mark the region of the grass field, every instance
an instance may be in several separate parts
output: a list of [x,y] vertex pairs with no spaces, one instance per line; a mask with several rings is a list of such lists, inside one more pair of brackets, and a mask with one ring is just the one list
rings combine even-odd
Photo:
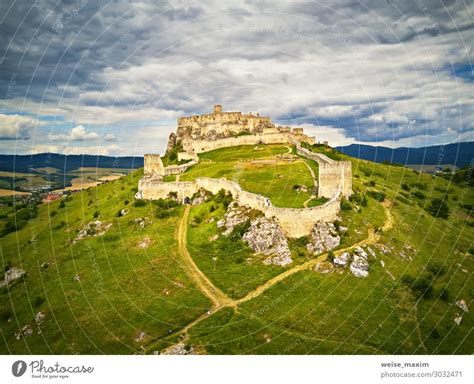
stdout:
[[[288,147],[280,145],[273,145],[265,146],[242,146],[220,149],[202,154],[200,156],[201,161],[180,176],[180,181],[193,180],[197,177],[225,178],[238,182],[245,190],[268,197],[274,206],[285,207],[302,208],[304,202],[310,198],[314,183],[310,173],[303,160],[291,162],[280,160],[277,155],[288,153]],[[296,190],[299,185],[307,188],[306,192]],[[261,160],[274,161],[274,163],[262,163]]]
[[[244,303],[236,309],[229,308],[218,312],[191,330],[189,344],[198,346],[210,353],[261,354],[353,354],[472,353],[473,338],[472,331],[473,322],[471,313],[465,313],[460,326],[454,324],[454,318],[462,312],[454,303],[461,298],[472,305],[473,285],[471,276],[473,268],[473,244],[472,211],[467,207],[472,206],[474,194],[472,189],[451,184],[444,179],[417,173],[405,168],[353,160],[354,174],[354,190],[362,194],[376,191],[383,192],[393,204],[391,211],[396,223],[393,229],[383,234],[380,243],[392,247],[386,255],[374,246],[378,261],[371,264],[369,278],[357,279],[348,272],[323,275],[308,270],[297,273],[276,284],[254,299]],[[340,247],[345,247],[367,237],[367,227],[380,228],[384,223],[384,213],[378,200],[368,196],[367,206],[342,212],[341,224],[349,227],[342,239]],[[447,220],[432,217],[423,208],[433,197],[443,197],[447,193],[451,214]],[[429,279],[432,292],[422,298],[404,283],[405,276]],[[405,204],[398,199],[406,186],[413,192],[423,189],[426,198],[411,197]],[[223,287],[240,280],[231,273],[225,283],[217,286]],[[195,259],[203,257],[197,252]]]
[[[25,228],[1,238],[1,255],[2,271],[13,265],[27,271],[26,277],[8,289],[0,289],[0,300],[0,353],[26,354],[31,353],[83,354],[88,353],[140,353],[143,344],[165,336],[189,322],[208,307],[209,302],[193,285],[176,261],[176,242],[173,229],[178,221],[181,208],[177,208],[176,216],[159,220],[154,217],[154,205],[150,204],[138,208],[132,205],[134,190],[141,174],[136,172],[126,177],[82,192],[74,193],[64,208],[59,208],[60,201],[40,205],[38,215]],[[84,224],[97,219],[112,223],[112,228],[103,236],[72,243],[78,231]],[[26,325],[31,325],[34,331],[32,335],[16,340],[14,333]],[[147,216],[153,223],[141,229],[134,219]],[[47,316],[39,329],[35,324],[35,314],[41,311]],[[142,250],[137,244],[145,239],[150,239],[150,246]],[[117,217],[117,211],[124,208],[131,210],[127,216]],[[73,280],[77,274],[81,281]]]
[[[26,271],[26,276],[9,287],[0,289],[0,354],[151,353],[165,348],[182,338],[199,353],[230,354],[414,354],[473,354],[473,328],[473,214],[474,188],[453,184],[443,178],[415,172],[406,168],[353,160],[353,198],[345,203],[339,224],[348,228],[341,239],[340,249],[350,247],[375,232],[379,238],[372,246],[377,258],[371,261],[369,277],[356,279],[347,269],[323,275],[307,268],[291,270],[314,260],[305,250],[306,238],[290,240],[294,263],[285,267],[263,265],[261,256],[255,255],[238,239],[210,241],[217,232],[216,221],[224,216],[224,204],[213,201],[191,208],[187,225],[186,245],[192,259],[205,276],[231,300],[232,305],[208,311],[212,303],[184,266],[178,243],[178,228],[185,211],[182,205],[165,209],[155,202],[135,203],[133,198],[142,171],[134,172],[118,180],[72,194],[73,198],[39,205],[36,217],[21,229],[0,238],[2,271],[15,266]],[[182,179],[205,176],[234,178],[266,190],[277,202],[283,181],[278,175],[283,174],[292,180],[281,204],[302,204],[292,184],[309,183],[310,173],[299,172],[288,164],[280,171],[278,163],[270,164],[267,174],[254,159],[272,159],[288,150],[285,146],[261,146],[257,149],[243,147],[201,154],[202,162],[182,175]],[[96,219],[113,225],[105,235],[72,242],[84,225]],[[433,217],[426,210],[432,199],[447,197],[450,214],[447,219]],[[14,206],[1,203],[2,222],[14,216]],[[381,231],[388,218],[381,201],[388,206],[394,221],[392,229]],[[34,332],[17,340],[14,334],[28,324]],[[465,299],[470,311],[464,314],[454,303]],[[35,316],[39,312],[46,314],[41,326],[35,325]],[[252,171],[239,168],[249,163],[260,178],[251,178]],[[426,283],[422,295],[413,280]],[[145,217],[147,225],[143,228],[134,220]],[[258,290],[272,278],[277,280],[265,289]],[[275,187],[259,186],[258,179]],[[462,322],[456,326],[454,319],[461,314]],[[123,209],[130,210],[124,217],[117,213]]]

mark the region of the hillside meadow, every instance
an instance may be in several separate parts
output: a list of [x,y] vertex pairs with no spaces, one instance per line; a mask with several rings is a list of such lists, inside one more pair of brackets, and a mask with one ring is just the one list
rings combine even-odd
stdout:
[[[379,239],[371,247],[377,257],[370,262],[369,277],[357,278],[346,268],[322,275],[311,268],[298,270],[246,300],[242,300],[270,280],[317,257],[324,259],[331,255],[311,255],[306,249],[307,238],[289,240],[293,263],[285,267],[263,265],[261,255],[254,255],[238,236],[211,241],[219,233],[215,223],[224,216],[229,199],[215,197],[203,204],[191,207],[187,221],[186,247],[195,264],[210,281],[237,304],[210,310],[212,303],[185,269],[178,242],[178,229],[186,209],[173,201],[147,202],[133,199],[142,170],[50,203],[36,206],[34,215],[23,227],[0,238],[2,271],[15,267],[26,271],[26,275],[9,286],[0,289],[0,353],[31,354],[127,354],[159,352],[180,340],[200,354],[472,354],[473,239],[474,235],[472,212],[474,193],[472,187],[398,166],[378,164],[337,155],[352,161],[354,197],[343,202],[338,225],[346,227],[339,249],[346,249],[376,233]],[[308,166],[317,172],[317,165],[299,160],[282,164],[276,156],[289,153],[287,146],[262,146],[257,150],[253,147],[228,148],[202,154],[200,163],[179,177],[186,181],[200,176],[233,178],[253,192],[265,194],[277,205],[299,207],[311,196],[311,192],[297,192],[293,185],[311,185],[312,179]],[[446,218],[432,216],[433,199],[445,200],[449,210]],[[2,231],[15,216],[15,207],[5,203],[1,207]],[[111,227],[104,233],[91,228],[81,240],[80,231],[96,220]],[[463,299],[471,311],[464,314],[455,302]],[[264,159],[278,160],[266,166],[251,161]],[[388,221],[387,208],[393,221],[392,226],[384,227]],[[460,325],[453,321],[461,315]]]

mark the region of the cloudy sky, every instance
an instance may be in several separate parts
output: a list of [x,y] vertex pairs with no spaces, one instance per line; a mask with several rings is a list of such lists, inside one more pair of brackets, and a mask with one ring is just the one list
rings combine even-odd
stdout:
[[474,38],[474,2],[469,0],[389,0],[277,1],[271,0],[237,1],[207,0],[200,1],[50,0],[1,0],[0,5],[0,153],[29,153],[46,152],[139,155],[148,152],[162,152],[169,132],[176,128],[176,117],[209,112],[218,102],[227,110],[260,112],[282,125],[303,126],[311,134],[334,145],[342,145],[357,142],[391,146],[420,146],[474,140],[474,115],[472,58]]

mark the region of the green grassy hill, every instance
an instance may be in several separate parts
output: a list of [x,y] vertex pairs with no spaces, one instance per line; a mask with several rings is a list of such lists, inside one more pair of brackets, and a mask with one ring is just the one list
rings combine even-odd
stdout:
[[[0,354],[149,353],[161,350],[181,340],[201,353],[321,354],[326,353],[406,353],[469,354],[473,352],[472,318],[474,233],[472,213],[474,189],[465,185],[451,183],[443,178],[417,173],[407,168],[373,163],[341,156],[353,162],[354,197],[343,203],[340,224],[348,228],[341,240],[340,249],[345,249],[375,233],[380,237],[372,247],[378,259],[371,261],[369,277],[358,279],[347,270],[324,274],[303,267],[314,258],[305,250],[306,238],[290,240],[294,263],[286,267],[264,265],[238,237],[209,241],[217,232],[215,222],[223,217],[229,200],[217,195],[208,202],[188,209],[169,201],[141,202],[133,199],[142,170],[115,181],[71,195],[68,199],[28,208],[35,215],[23,227],[0,238],[2,271],[16,266],[27,272],[25,276],[0,291]],[[202,176],[235,178],[247,190],[265,194],[278,206],[301,206],[311,192],[295,192],[294,185],[311,185],[311,175],[304,162],[261,164],[252,160],[275,159],[275,155],[288,153],[286,146],[260,146],[223,149],[203,154],[199,163],[181,176],[182,181]],[[179,243],[180,223],[187,229],[186,247],[193,261],[207,279],[227,296],[231,304],[209,310],[213,305],[185,264]],[[105,234],[97,237],[92,229],[84,240],[73,241],[84,226],[95,220],[112,225]],[[445,198],[449,209],[448,218],[433,217],[432,200]],[[453,320],[463,312],[453,303],[462,298],[470,308],[458,326]],[[0,207],[4,224],[16,216],[14,208],[5,204]],[[381,231],[387,221],[386,206],[394,220],[392,229]],[[38,311],[45,315],[38,326],[34,321]],[[271,278],[274,283],[262,288]],[[308,165],[317,172],[317,164]]]

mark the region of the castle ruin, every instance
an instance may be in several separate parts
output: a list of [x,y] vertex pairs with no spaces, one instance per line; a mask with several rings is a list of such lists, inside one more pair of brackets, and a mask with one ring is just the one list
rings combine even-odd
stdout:
[[[164,167],[159,155],[145,154],[144,178],[140,180],[137,197],[150,200],[169,197],[170,192],[176,193],[179,200],[186,200],[202,188],[216,194],[221,189],[231,192],[237,203],[262,211],[267,217],[274,217],[278,222],[287,236],[294,238],[308,235],[316,223],[334,221],[340,209],[340,199],[352,195],[352,170],[350,161],[335,161],[320,153],[316,153],[302,147],[301,143],[315,144],[315,139],[306,135],[303,128],[296,128],[276,126],[269,117],[262,117],[258,114],[235,112],[223,112],[221,105],[215,105],[213,113],[179,118],[176,133],[170,133],[166,152],[168,156],[175,151],[178,162],[186,161],[182,164]],[[220,148],[244,145],[257,145],[260,144],[288,144],[296,147],[298,155],[315,161],[319,164],[318,187],[318,196],[329,198],[328,202],[323,205],[310,208],[284,208],[274,207],[266,197],[243,190],[238,183],[224,179],[199,178],[189,182],[164,182],[164,176],[181,174],[191,166],[199,162],[198,154]]]

